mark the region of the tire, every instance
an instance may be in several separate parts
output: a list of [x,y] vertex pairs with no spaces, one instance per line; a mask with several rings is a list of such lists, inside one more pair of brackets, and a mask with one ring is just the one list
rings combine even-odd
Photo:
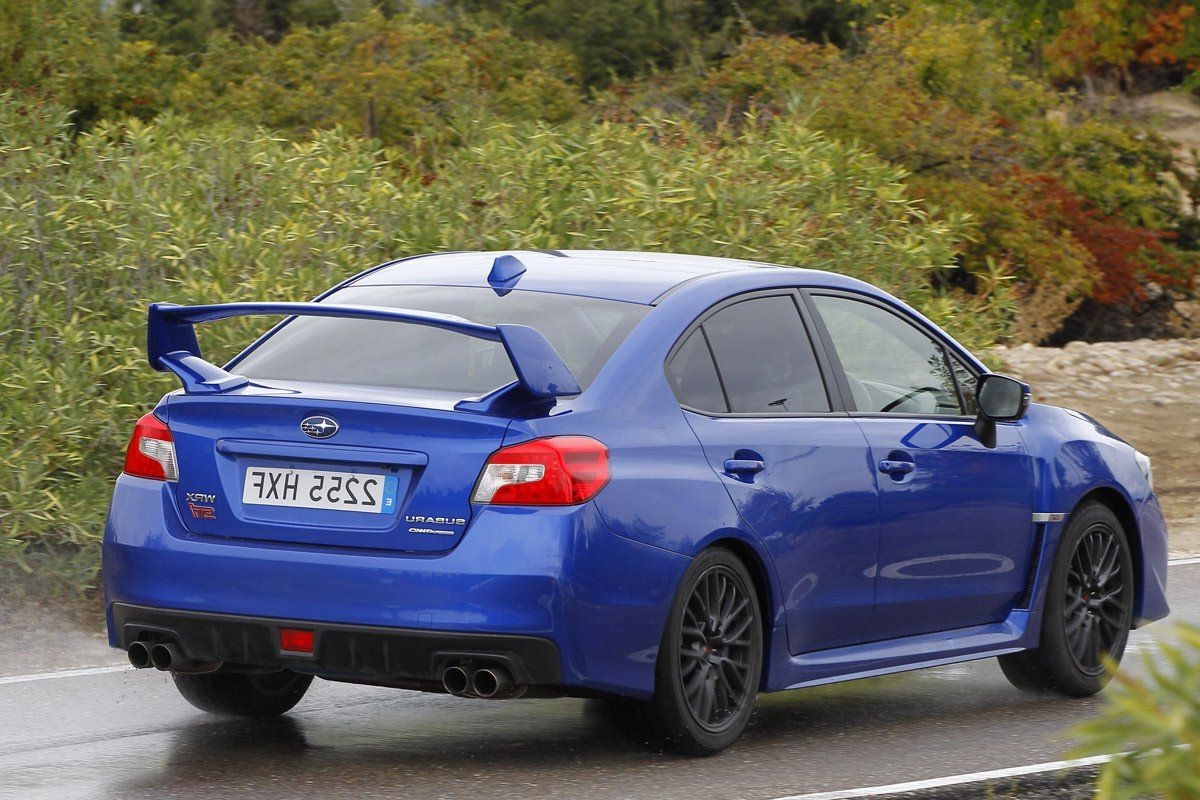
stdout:
[[744,564],[731,551],[718,547],[703,551],[687,569],[673,600],[657,657],[653,698],[649,701],[620,698],[609,701],[610,714],[620,730],[632,741],[658,749],[689,755],[712,756],[733,744],[742,734],[752,714],[762,672],[763,633],[762,614],[754,582]]
[[998,657],[1006,678],[1019,689],[1034,692],[1051,692],[1072,697],[1086,697],[1100,692],[1111,677],[1105,661],[1119,662],[1126,646],[1133,619],[1134,581],[1132,558],[1126,532],[1112,510],[1100,503],[1091,501],[1077,509],[1068,522],[1052,566],[1042,617],[1040,644],[1037,648]]
[[302,699],[313,680],[313,676],[283,670],[266,674],[247,674],[227,673],[191,674],[173,673],[172,677],[178,691],[191,705],[205,712],[226,716],[261,718],[277,717],[287,712]]

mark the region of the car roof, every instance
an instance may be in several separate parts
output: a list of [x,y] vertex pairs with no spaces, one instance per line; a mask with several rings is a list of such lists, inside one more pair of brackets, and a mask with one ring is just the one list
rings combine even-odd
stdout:
[[513,284],[505,286],[518,290],[539,291],[650,304],[680,285],[712,275],[748,270],[785,271],[800,284],[836,286],[849,279],[833,273],[779,266],[746,260],[705,256],[628,251],[566,250],[454,252],[409,257],[381,265],[349,280],[341,286],[430,285],[490,287],[488,279],[496,258],[507,255],[516,257],[526,269]]

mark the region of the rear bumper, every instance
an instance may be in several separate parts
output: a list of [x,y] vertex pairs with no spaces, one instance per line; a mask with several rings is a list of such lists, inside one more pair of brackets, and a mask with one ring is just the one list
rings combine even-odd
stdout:
[[[122,475],[117,482],[103,542],[104,579],[111,646],[124,647],[126,640],[118,607],[135,607],[165,614],[192,612],[208,616],[253,618],[263,627],[298,620],[298,627],[362,628],[390,631],[406,642],[487,636],[548,641],[556,656],[538,655],[536,660],[557,659],[557,669],[537,673],[567,689],[647,697],[653,690],[653,665],[672,596],[689,558],[619,536],[609,530],[593,505],[549,509],[486,508],[475,515],[465,536],[453,550],[436,556],[265,543],[193,534],[185,530],[164,483]],[[424,679],[419,668],[407,666],[402,677]],[[424,644],[416,647],[422,665],[429,654]]]
[[[189,659],[242,666],[280,668],[337,679],[427,690],[441,690],[441,672],[451,664],[469,662],[505,667],[518,685],[554,690],[561,686],[560,655],[552,640],[537,637],[345,625],[142,607],[115,603],[110,608],[118,646],[125,650],[133,641],[164,641],[176,644]],[[287,627],[314,631],[313,655],[291,653],[281,650],[279,629]]]

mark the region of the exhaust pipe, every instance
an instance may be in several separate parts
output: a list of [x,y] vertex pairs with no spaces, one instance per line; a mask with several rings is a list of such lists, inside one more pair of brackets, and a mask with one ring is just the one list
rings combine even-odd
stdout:
[[193,660],[184,656],[174,644],[158,643],[149,649],[150,664],[155,668],[161,671],[170,671],[179,673],[198,674],[213,672],[221,668],[223,662],[205,662]]
[[498,699],[510,696],[514,689],[514,684],[511,676],[508,671],[498,667],[478,669],[472,677],[472,690],[478,696],[485,699]]
[[451,666],[444,671],[442,675],[442,680],[443,686],[448,693],[455,696],[465,696],[470,688],[471,681],[467,673],[462,667],[456,666]]
[[128,659],[131,665],[137,669],[144,669],[152,666],[150,647],[145,643],[140,641],[135,641],[129,645],[127,653]]
[[150,662],[153,667],[161,671],[169,671],[175,662],[184,660],[183,656],[174,645],[159,643],[150,648]]

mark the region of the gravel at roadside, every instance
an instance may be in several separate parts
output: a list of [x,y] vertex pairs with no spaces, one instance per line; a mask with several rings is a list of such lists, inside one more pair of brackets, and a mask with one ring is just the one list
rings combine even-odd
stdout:
[[1200,339],[1178,339],[1090,343],[1072,342],[1061,348],[1036,347],[1028,344],[992,350],[992,356],[1005,363],[1008,372],[1030,383],[1036,401],[1074,408],[1093,417],[1152,458],[1156,489],[1168,520],[1173,556],[1200,554],[1200,486],[1193,473],[1200,454]]

